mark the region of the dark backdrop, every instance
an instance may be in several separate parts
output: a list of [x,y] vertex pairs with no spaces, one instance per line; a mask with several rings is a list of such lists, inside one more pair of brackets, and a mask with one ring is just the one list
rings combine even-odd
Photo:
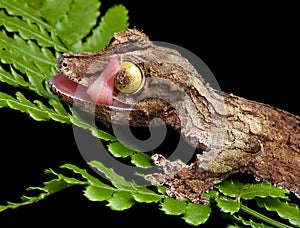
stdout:
[[[166,1],[134,1],[102,1],[101,12],[105,12],[107,8],[117,3],[122,3],[128,8],[130,27],[135,26],[149,35],[152,40],[169,42],[185,47],[200,57],[208,66],[214,74],[222,90],[247,98],[270,104],[299,115],[298,86],[297,78],[299,74],[296,61],[299,54],[297,46],[300,37],[296,34],[297,22],[293,6],[276,4],[264,5],[256,4],[208,5],[196,3],[198,1],[170,1],[167,5]],[[0,121],[1,151],[0,168],[1,176],[0,201],[2,205],[6,200],[17,201],[21,195],[25,193],[25,187],[39,185],[50,177],[43,174],[44,169],[51,168],[58,170],[59,166],[69,162],[89,170],[78,150],[73,139],[72,127],[52,121],[46,122],[37,122],[20,112],[7,109],[0,109]],[[54,195],[36,204],[25,206],[16,210],[10,210],[0,213],[0,227],[28,225],[33,227],[51,225],[57,227],[77,225],[82,224],[86,226],[103,227],[104,222],[110,226],[122,225],[131,226],[153,225],[159,227],[165,224],[181,227],[189,227],[179,216],[169,216],[160,211],[157,204],[136,204],[131,209],[121,212],[111,211],[104,203],[90,202],[81,193],[82,189],[76,187]],[[207,225],[212,225],[221,221],[216,213]]]

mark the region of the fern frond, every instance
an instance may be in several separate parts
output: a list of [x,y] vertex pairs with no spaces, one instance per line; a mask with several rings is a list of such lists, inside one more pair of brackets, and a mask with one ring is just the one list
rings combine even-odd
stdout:
[[101,19],[101,21],[96,28],[92,30],[92,35],[87,38],[86,42],[82,43],[82,41],[80,41],[74,45],[73,44],[73,48],[76,52],[91,51],[96,51],[100,49],[102,49],[106,46],[107,46],[111,38],[114,34],[115,32],[124,30],[128,25],[127,21],[128,21],[127,11],[125,7],[121,5],[117,5],[109,9]]
[[74,125],[83,129],[85,129],[90,130],[91,134],[96,137],[103,140],[108,141],[116,141],[116,138],[110,134],[97,128],[98,127],[93,126],[82,119],[79,114],[75,112],[77,111],[71,110],[72,114],[72,115],[69,116],[70,120]]
[[15,209],[21,206],[27,205],[38,202],[46,197],[69,187],[77,185],[84,185],[87,183],[86,182],[78,180],[78,179],[66,177],[64,175],[58,174],[52,170],[50,169],[45,171],[45,173],[50,173],[56,175],[57,178],[44,183],[44,187],[31,187],[27,188],[27,191],[36,190],[40,192],[37,196],[25,196],[25,195],[21,197],[21,202],[16,203],[10,202],[7,203],[7,205],[0,205],[0,212],[9,209]]
[[6,15],[4,11],[0,11],[0,18],[1,22],[5,27],[7,31],[12,32],[18,32],[22,38],[26,40],[33,39],[37,41],[37,42],[40,46],[49,47],[54,47],[59,51],[63,51],[61,52],[67,51],[58,40],[54,40],[43,27],[39,26],[39,27],[36,25],[27,21],[22,20],[18,17],[14,17]]
[[108,150],[113,156],[121,158],[125,158],[130,157],[131,163],[138,167],[147,168],[152,166],[151,158],[147,155],[144,153],[140,153],[142,152],[135,151],[126,147],[121,143],[117,141],[115,142],[113,142],[108,145]]
[[[32,61],[24,59],[24,56],[16,50],[14,54],[11,49],[0,49],[0,53],[1,57],[0,61],[5,64],[10,64],[10,72],[4,72],[2,67],[2,77],[3,81],[11,85],[16,86],[21,86],[26,88],[42,96],[49,98],[55,97],[44,87],[45,79],[49,77],[41,72],[37,66]],[[1,31],[0,34],[0,42],[5,48],[5,43],[2,42],[1,37]],[[16,70],[20,71],[24,76],[18,74]],[[50,70],[49,65],[47,67],[49,72]],[[9,78],[9,74],[11,74],[11,78]]]
[[73,1],[69,11],[64,16],[61,20],[56,23],[55,27],[58,35],[62,40],[67,47],[71,47],[75,43],[76,43],[84,38],[96,24],[97,19],[100,14],[99,10],[100,4],[98,0],[90,0],[88,5],[86,0],[76,0]]
[[0,107],[9,107],[16,110],[27,113],[34,119],[38,121],[44,120],[48,120],[52,119],[63,123],[70,123],[70,119],[68,117],[67,113],[63,111],[61,104],[54,100],[50,100],[49,103],[53,108],[50,108],[46,106],[41,102],[37,100],[33,102],[32,102],[25,98],[23,94],[19,92],[16,93],[16,97],[15,98],[11,96],[4,93],[0,92]]
[[[287,191],[264,182],[253,184],[242,183],[236,180],[226,180],[215,187],[219,190],[219,192],[211,194],[221,211],[234,215],[234,219],[252,227],[262,227],[261,223],[256,223],[250,220],[249,221],[242,218],[238,215],[238,211],[242,211],[264,222],[265,223],[273,225],[277,227],[291,227],[266,216],[246,206],[245,200],[255,199],[260,207],[264,207],[269,210],[277,211],[278,215],[283,218],[289,219],[291,224],[299,226],[300,211],[298,207],[294,207],[286,203],[283,203],[279,200],[282,199],[287,200]],[[266,227],[268,226],[264,225]]]
[[222,193],[227,196],[232,197],[234,198],[238,196],[242,199],[249,200],[256,198],[254,197],[259,197],[264,198],[269,197],[287,199],[287,195],[286,197],[287,192],[285,189],[279,188],[265,182],[262,182],[254,184],[248,184],[242,183],[237,180],[231,180],[227,179],[220,184],[215,187]]
[[84,195],[90,200],[100,202],[107,201],[107,206],[114,210],[122,211],[130,208],[136,203],[158,203],[161,207],[162,211],[169,215],[182,215],[184,220],[191,225],[196,225],[203,224],[209,218],[211,211],[210,206],[198,205],[185,201],[178,201],[160,193],[157,193],[144,186],[140,186],[133,182],[127,181],[121,176],[116,173],[111,169],[107,168],[100,162],[96,161],[92,161],[90,165],[102,173],[111,180],[111,185],[103,183],[99,179],[92,176],[85,170],[71,164],[65,164],[60,168],[66,168],[81,176],[81,178],[68,177],[62,174],[57,173],[52,170],[46,170],[46,173],[54,174],[56,178],[44,183],[43,187],[31,187],[26,190],[38,190],[42,192],[33,197],[23,196],[21,202],[17,203],[12,203],[10,202],[6,205],[0,205],[0,211],[2,211],[10,208],[14,208],[38,202],[48,196],[62,190],[77,185],[85,186]]
[[[249,219],[251,220],[247,220],[243,218],[240,216],[232,216],[232,219],[238,221],[245,226],[255,228],[271,228],[274,226],[269,226],[262,223],[258,223],[253,221],[254,220]],[[240,226],[235,226],[238,227]]]
[[34,62],[36,66],[40,68],[40,70],[45,69],[49,71],[49,66],[51,66],[57,60],[52,55],[53,59],[46,59],[45,57],[40,50],[40,48],[33,42],[29,40],[27,42],[16,34],[11,38],[7,35],[5,31],[1,31],[3,32],[0,32],[0,39],[2,50],[4,50],[12,54],[18,54],[22,55],[24,59],[30,62]]
[[[54,27],[64,16],[66,14],[70,11],[72,0],[65,0],[59,2],[59,8],[58,6],[58,2],[54,1],[42,1],[42,4],[39,5],[39,4],[32,6],[34,8],[40,11],[43,17],[48,23]],[[29,3],[32,4],[32,1]]]
[[38,25],[42,32],[44,34],[43,30],[47,30],[51,34],[51,38],[55,41],[54,46],[57,50],[61,51],[65,51],[67,50],[62,44],[59,40],[56,35],[56,28],[51,25],[47,23],[42,19],[40,14],[38,12],[40,11],[35,10],[32,8],[28,6],[27,2],[20,3],[18,0],[13,0],[9,1],[5,0],[0,0],[0,8],[4,9],[11,15],[17,16],[21,16],[24,21],[28,21],[28,23],[34,24]]
[[283,202],[279,199],[277,198],[273,198],[269,197],[267,198],[258,198],[256,199],[257,203],[260,207],[265,208],[269,211],[275,211],[281,218],[289,220],[290,223],[298,227],[300,227],[300,210],[297,205],[291,205],[287,202]]
[[[0,66],[0,81],[8,83],[8,84],[16,87],[19,86],[30,88],[30,84],[26,81],[25,81],[23,77],[16,72],[12,66],[10,66],[10,73],[5,70]],[[33,87],[32,89],[34,89]]]
[[56,33],[55,32],[55,28],[50,25],[42,20],[39,14],[37,14],[36,10],[28,6],[27,2],[24,2],[23,0],[23,4],[19,4],[21,3],[17,0],[9,0],[11,1],[4,0],[0,0],[0,8],[4,8],[10,15],[21,16],[24,20],[28,20],[46,29],[50,32]]

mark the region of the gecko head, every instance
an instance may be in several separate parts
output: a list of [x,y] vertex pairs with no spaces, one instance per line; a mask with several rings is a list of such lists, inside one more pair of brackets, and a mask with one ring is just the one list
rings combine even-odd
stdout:
[[[115,124],[133,127],[143,127],[168,125],[180,133],[193,149],[201,144],[206,145],[201,142],[206,140],[201,131],[213,117],[208,109],[210,108],[207,94],[211,91],[205,81],[199,73],[205,69],[212,76],[211,72],[201,60],[186,50],[195,60],[205,66],[202,70],[195,69],[193,64],[181,52],[183,48],[179,51],[178,46],[162,42],[152,42],[141,32],[129,29],[115,35],[108,47],[99,52],[75,54],[63,54],[58,60],[60,73],[50,79],[49,86],[52,92],[64,100],[102,120]],[[126,135],[122,129],[122,135]],[[194,150],[190,150],[192,155]],[[152,135],[161,135],[157,133]]]
[[178,120],[174,121],[172,120],[176,114],[174,110],[174,104],[178,101],[183,101],[190,75],[184,72],[190,68],[185,66],[189,64],[176,50],[156,45],[152,42],[142,33],[134,29],[116,34],[111,41],[110,45],[101,52],[74,54],[63,54],[58,60],[58,66],[61,73],[49,79],[49,86],[52,92],[68,102],[73,104],[90,113],[94,112],[97,117],[107,120],[108,113],[135,112],[140,118],[130,117],[128,118],[141,120],[137,124],[147,125],[150,119],[154,117],[162,117],[170,123],[171,122],[178,124]]

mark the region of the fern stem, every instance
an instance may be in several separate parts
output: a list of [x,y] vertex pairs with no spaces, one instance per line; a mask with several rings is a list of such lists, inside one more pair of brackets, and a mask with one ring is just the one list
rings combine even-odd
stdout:
[[272,225],[276,227],[283,228],[292,228],[292,227],[277,221],[270,218],[261,214],[258,212],[242,204],[241,205],[240,209],[248,214],[252,215],[254,217]]

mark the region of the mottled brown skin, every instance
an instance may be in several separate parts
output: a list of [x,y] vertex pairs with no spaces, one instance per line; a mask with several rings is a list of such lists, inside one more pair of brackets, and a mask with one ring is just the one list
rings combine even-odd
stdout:
[[[246,141],[245,145],[249,144],[248,148],[250,153],[260,151],[260,145],[264,149],[253,163],[245,161],[245,155],[242,159],[238,158],[238,152],[234,150],[231,154],[229,150],[221,153],[207,170],[199,173],[199,166],[201,162],[201,155],[199,155],[197,161],[189,166],[180,165],[181,169],[175,173],[170,172],[166,167],[164,159],[160,157],[158,161],[156,163],[164,168],[165,174],[150,175],[148,178],[158,184],[166,184],[170,186],[167,191],[169,195],[178,199],[183,199],[187,198],[196,203],[208,203],[207,199],[202,196],[203,192],[230,175],[236,171],[246,172],[255,176],[258,181],[263,180],[293,192],[299,197],[300,193],[299,189],[300,183],[300,118],[285,111],[263,104],[248,100],[228,94],[223,94],[227,96],[228,114],[227,121],[232,128],[227,131],[233,141],[237,135],[243,137],[242,132],[250,135],[250,141]],[[251,120],[252,116],[260,120],[261,131],[255,130],[256,126],[252,126]],[[214,172],[217,170],[224,170],[227,165],[231,167],[237,167],[227,172]],[[250,144],[255,141],[259,139],[261,144]],[[178,167],[178,160],[173,165]],[[247,150],[246,147],[237,149]],[[172,166],[171,161],[167,166]],[[248,158],[251,159],[251,153]],[[155,162],[158,159],[154,157]],[[232,164],[227,163],[232,162]]]
[[195,162],[190,165],[186,165],[179,161],[169,161],[159,154],[153,157],[155,164],[163,167],[164,173],[148,175],[149,180],[157,184],[169,186],[167,192],[170,196],[180,199],[188,199],[196,203],[208,203],[202,194],[215,184],[220,182],[233,173],[240,172],[247,172],[254,175],[257,180],[264,180],[293,192],[299,197],[300,193],[300,118],[285,111],[260,103],[242,98],[216,90],[210,87],[188,61],[175,50],[161,47],[152,44],[146,35],[134,29],[129,29],[115,35],[107,49],[97,53],[65,54],[59,59],[59,68],[62,73],[79,84],[87,86],[93,82],[111,58],[117,55],[138,65],[146,77],[146,81],[141,91],[133,95],[127,95],[114,91],[114,95],[120,101],[128,105],[127,108],[103,105],[61,94],[56,90],[55,85],[50,83],[51,90],[65,100],[78,106],[83,110],[94,114],[99,118],[109,122],[115,122],[119,124],[129,124],[133,126],[146,126],[153,118],[158,117],[177,130],[190,145],[205,152],[198,154]]

